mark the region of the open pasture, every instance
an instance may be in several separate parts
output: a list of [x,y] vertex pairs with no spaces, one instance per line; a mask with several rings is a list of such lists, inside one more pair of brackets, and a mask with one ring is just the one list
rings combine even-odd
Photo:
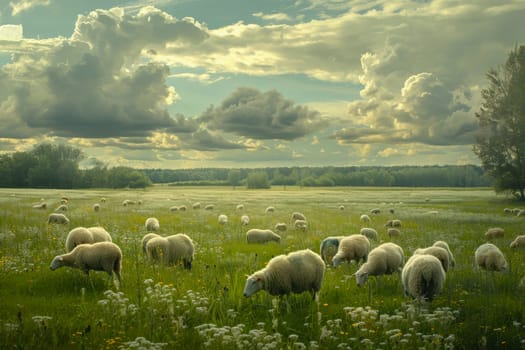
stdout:
[[[520,281],[525,275],[525,251],[509,249],[509,245],[516,235],[525,234],[525,218],[504,213],[504,208],[519,205],[486,189],[327,188],[317,189],[295,188],[260,190],[221,188],[188,188],[156,186],[140,191],[0,189],[0,348],[11,349],[354,349],[525,348],[525,306]],[[321,240],[325,237],[358,233],[363,226],[376,228],[382,241],[393,241],[403,247],[407,259],[416,248],[430,246],[435,240],[447,240],[455,257],[457,265],[449,270],[443,290],[431,304],[419,305],[403,295],[401,283],[397,275],[370,278],[364,287],[357,287],[352,275],[357,269],[355,263],[327,268],[318,301],[312,301],[309,293],[282,298],[272,297],[262,291],[247,299],[242,296],[246,275],[263,267],[274,256],[305,248],[318,252]],[[97,225],[105,227],[123,251],[122,286],[117,291],[105,272],[91,272],[89,277],[79,270],[65,267],[52,272],[49,267],[54,256],[65,253],[64,243],[67,233],[74,227]],[[160,234],[164,236],[182,232],[192,237],[197,247],[191,272],[178,266],[147,265],[139,245],[145,233],[144,221],[151,215],[160,220]],[[506,235],[493,241],[507,257],[510,268],[507,273],[478,272],[474,267],[474,250],[485,241],[484,232],[490,227],[503,227]],[[288,230],[282,234],[281,244],[247,245],[244,233],[251,228],[273,228],[277,222],[287,222]],[[47,225],[47,216],[60,205],[61,197],[68,197],[66,214],[70,225]],[[401,236],[390,239],[386,233],[385,221],[393,218],[402,220]],[[295,210],[307,217],[308,228],[305,232],[293,229],[290,217]],[[249,225],[242,227],[240,218],[244,213],[250,217]],[[218,214],[228,215],[228,224],[218,224]],[[366,225],[359,220],[361,214],[368,214],[372,221]],[[170,211],[169,207],[185,205],[187,210]],[[275,206],[275,213],[264,213],[267,206]],[[48,209],[31,208],[44,201]],[[382,209],[380,215],[369,214],[372,208]],[[98,213],[92,209],[95,203],[101,204]],[[125,199],[136,203],[123,206]],[[203,209],[210,204],[214,205],[212,210]],[[200,209],[191,208],[198,201]],[[242,203],[245,209],[235,209]],[[372,241],[372,248],[380,243]]]

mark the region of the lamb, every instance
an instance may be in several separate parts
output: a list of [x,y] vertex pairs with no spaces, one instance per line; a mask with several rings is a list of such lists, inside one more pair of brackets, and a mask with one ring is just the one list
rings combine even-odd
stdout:
[[508,264],[505,257],[501,251],[498,247],[491,243],[486,243],[481,245],[476,249],[475,254],[475,262],[477,267],[489,271],[506,271],[508,268]]
[[420,254],[425,254],[434,256],[439,259],[445,272],[447,272],[450,264],[448,251],[445,249],[441,247],[435,246],[430,246],[432,247],[423,248],[419,248],[415,250],[413,254],[415,255]]
[[249,224],[250,219],[248,215],[242,215],[240,221],[241,219],[241,225],[245,226]]
[[218,216],[218,220],[219,224],[224,225],[228,223],[228,219],[227,215],[223,214],[221,214]]
[[405,295],[410,296],[415,299],[420,299],[431,301],[442,289],[446,278],[446,274],[439,259],[432,255],[422,254],[417,254],[410,257],[403,268],[401,275],[402,283]]
[[81,244],[75,247],[71,252],[61,255],[56,256],[51,262],[50,269],[54,271],[58,268],[65,266],[82,269],[87,274],[89,274],[89,270],[100,271],[106,271],[113,279],[116,275],[116,287],[119,288],[121,280],[122,253],[120,248],[115,244],[111,242],[97,242],[93,244]]
[[47,222],[49,224],[58,224],[65,225],[69,224],[70,220],[64,214],[60,213],[53,213],[49,214]]
[[155,237],[159,237],[161,236],[155,233],[147,233],[143,238],[141,242],[142,250],[145,255],[147,254],[146,246],[149,240],[150,240]]
[[298,219],[299,220],[295,220],[294,225],[295,229],[299,230],[306,231],[308,227],[306,220],[302,220]]
[[362,214],[360,217],[360,221],[365,223],[369,223],[371,221],[370,217],[366,214]]
[[276,224],[274,228],[276,231],[280,231],[283,232],[287,230],[287,224],[285,223],[276,223]]
[[160,224],[158,219],[154,217],[150,217],[146,219],[145,223],[145,227],[147,232],[158,232],[160,229]]
[[246,235],[247,243],[266,243],[272,241],[276,241],[274,242],[280,243],[281,238],[279,235],[268,229],[265,230],[261,229],[251,229],[246,232]]
[[161,262],[168,265],[175,264],[182,260],[184,269],[191,270],[192,264],[194,257],[194,244],[190,237],[183,233],[179,233],[166,237],[159,236],[155,237],[151,237],[146,243],[146,254],[149,260],[153,262]]
[[72,251],[77,245],[84,244],[91,244],[99,242],[112,242],[112,239],[109,233],[102,227],[92,227],[88,228],[82,227],[76,227],[69,232],[66,239],[65,248],[68,253]]
[[368,239],[376,241],[378,240],[378,234],[376,230],[372,228],[366,227],[360,229],[360,234],[366,236]]
[[295,212],[293,213],[291,218],[292,222],[295,222],[297,220],[302,220],[306,221],[306,219],[305,215],[299,212]]
[[288,255],[280,255],[272,258],[264,268],[255,272],[247,278],[243,294],[245,297],[249,297],[261,290],[265,290],[271,295],[287,295],[291,293],[299,294],[307,291],[311,293],[314,300],[321,288],[324,276],[325,264],[319,255],[308,249],[288,253]]
[[433,246],[435,246],[443,248],[446,250],[449,256],[449,262],[451,267],[455,267],[456,262],[455,261],[454,257],[447,242],[440,240],[433,243]]
[[368,254],[370,250],[370,244],[369,240],[364,236],[359,234],[355,234],[343,238],[340,242],[337,253],[333,258],[332,263],[335,268],[344,261],[348,261],[355,260],[358,264],[360,260],[367,261]]
[[327,265],[332,263],[333,255],[334,257],[337,252],[339,247],[340,241],[346,236],[329,236],[331,237],[327,237],[321,242],[320,247],[320,255],[322,259]]
[[494,228],[489,228],[485,233],[485,238],[488,240],[492,240],[496,238],[503,238],[504,236],[504,229],[499,227],[492,227]]
[[403,249],[399,245],[389,242],[380,245],[370,251],[367,261],[363,264],[355,274],[356,282],[358,286],[362,286],[367,280],[369,275],[375,276],[392,274],[395,272],[401,273],[405,260]]
[[401,233],[399,229],[395,228],[388,228],[387,231],[387,233],[390,238],[395,237],[401,236]]
[[525,235],[519,235],[521,236],[517,236],[510,245],[510,248],[525,248]]

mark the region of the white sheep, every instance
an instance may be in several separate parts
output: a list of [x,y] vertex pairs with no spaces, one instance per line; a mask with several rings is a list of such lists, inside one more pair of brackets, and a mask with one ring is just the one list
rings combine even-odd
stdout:
[[223,214],[220,214],[218,217],[218,223],[222,225],[226,225],[228,223],[228,219],[227,215]]
[[442,289],[446,278],[446,274],[439,259],[432,255],[422,254],[417,254],[410,257],[403,268],[401,275],[402,283],[405,295],[410,296],[415,299],[420,299],[431,301]]
[[239,204],[236,206],[236,210],[242,211],[245,208],[243,204]]
[[295,229],[299,230],[306,231],[308,227],[308,224],[306,220],[297,219],[296,221],[295,219],[294,225]]
[[147,232],[158,232],[160,229],[160,224],[158,219],[154,217],[150,217],[146,219],[145,223],[145,227]]
[[510,248],[525,248],[525,235],[519,235],[521,236],[517,236],[510,244]]
[[343,211],[345,208],[345,206],[344,205],[340,205],[339,208],[339,210]]
[[360,229],[360,234],[366,236],[368,239],[376,241],[378,240],[378,234],[376,230],[372,228],[366,227]]
[[387,227],[401,227],[402,225],[402,221],[398,219],[389,219],[385,225]]
[[367,261],[363,264],[361,266],[355,274],[356,282],[358,286],[362,286],[367,280],[369,275],[373,276],[388,275],[397,272],[400,274],[404,265],[405,259],[403,249],[395,243],[388,242],[380,245],[370,251]]
[[63,204],[59,206],[55,209],[55,212],[62,211],[67,211],[68,209],[67,205],[65,204]]
[[37,209],[47,209],[47,205],[44,201],[43,203],[36,204],[32,206],[32,208]]
[[246,232],[246,235],[247,243],[266,243],[272,241],[276,241],[274,242],[280,243],[281,238],[279,235],[268,229],[251,229]]
[[271,295],[286,295],[292,293],[302,293],[307,291],[311,293],[314,299],[321,288],[324,276],[325,264],[319,255],[308,249],[292,252],[287,255],[280,255],[272,258],[264,268],[255,272],[247,278],[243,294],[246,298],[261,290],[265,290]]
[[182,205],[178,207],[178,210],[181,211],[185,211],[187,210],[187,206],[186,205]]
[[491,271],[506,271],[508,268],[508,264],[506,258],[498,247],[491,243],[486,243],[481,245],[476,249],[475,254],[475,262],[477,267],[484,270]]
[[496,238],[503,238],[504,236],[504,229],[499,227],[492,227],[487,230],[484,235],[487,240],[492,240]]
[[321,242],[320,247],[320,255],[322,259],[327,265],[332,263],[333,256],[337,253],[340,242],[345,236],[329,236],[331,237],[327,237]]
[[100,210],[100,204],[96,203],[94,204],[93,205],[93,209],[95,212],[99,212]]
[[65,225],[69,224],[70,220],[64,214],[60,213],[53,213],[49,214],[47,222],[49,224],[58,224]]
[[146,243],[146,254],[149,261],[154,262],[160,262],[169,265],[176,264],[181,261],[182,261],[184,269],[191,269],[194,256],[194,244],[190,237],[182,233],[177,234],[165,237],[159,236],[150,238]]
[[420,254],[420,255],[425,254],[434,256],[439,259],[445,272],[447,272],[450,264],[450,260],[449,255],[446,249],[441,247],[435,246],[430,246],[432,247],[423,248],[419,248],[415,250],[413,254],[415,255]]
[[273,213],[275,212],[275,208],[272,206],[270,206],[266,208],[265,211],[266,214]]
[[360,221],[365,223],[369,223],[371,221],[370,217],[366,214],[362,214],[360,217]]
[[337,252],[333,258],[332,261],[333,266],[336,267],[344,261],[348,261],[355,260],[358,265],[360,260],[367,261],[368,254],[370,250],[370,242],[367,237],[359,234],[355,234],[353,235],[347,236],[341,239]]
[[145,235],[144,236],[141,242],[142,250],[145,255],[147,254],[146,246],[149,240],[150,240],[155,237],[161,237],[158,234],[150,232]]
[[177,206],[172,206],[169,208],[170,212],[174,212],[179,210],[179,207]]
[[291,221],[294,222],[297,220],[302,220],[306,221],[306,219],[305,215],[299,212],[294,212],[291,217]]
[[247,215],[242,215],[240,219],[241,221],[241,225],[245,226],[249,224],[250,220],[249,216]]
[[274,228],[276,231],[280,231],[283,232],[287,230],[287,225],[288,224],[280,222],[282,223],[276,223]]
[[390,238],[394,237],[398,237],[401,236],[401,231],[399,229],[390,227],[392,228],[390,228],[387,229],[387,234]]
[[193,204],[192,207],[194,209],[200,209],[201,207],[201,203],[199,202],[197,202]]
[[65,244],[66,252],[71,252],[77,245],[82,244],[92,244],[98,242],[112,242],[112,239],[109,233],[102,227],[96,226],[98,227],[91,227],[87,228],[83,227],[77,227],[73,229],[68,233]]
[[376,215],[380,214],[381,212],[382,211],[378,208],[374,208],[370,210],[370,213]]
[[58,268],[65,266],[82,269],[87,274],[89,274],[89,270],[100,271],[105,271],[112,277],[116,276],[117,280],[115,285],[119,288],[121,280],[122,253],[120,248],[115,244],[111,242],[97,242],[93,244],[81,244],[75,247],[71,252],[61,255],[56,256],[51,262],[50,269],[54,271]]
[[213,210],[215,206],[213,204],[209,204],[205,206],[204,209],[210,211],[208,210]]
[[123,201],[122,204],[124,206],[132,205],[136,204],[136,202],[132,200],[127,199]]
[[433,246],[441,247],[448,251],[447,252],[449,256],[449,262],[451,267],[454,267],[456,264],[454,256],[447,242],[446,242],[442,240],[439,240],[435,242],[434,241]]

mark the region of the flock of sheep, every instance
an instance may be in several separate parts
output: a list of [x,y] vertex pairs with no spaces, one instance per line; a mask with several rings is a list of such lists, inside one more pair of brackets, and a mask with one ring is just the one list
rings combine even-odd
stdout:
[[[308,292],[315,298],[322,285],[326,267],[331,265],[335,268],[345,262],[355,261],[359,267],[353,275],[358,286],[362,286],[370,276],[398,274],[405,294],[415,299],[431,301],[441,290],[449,268],[455,266],[454,256],[446,241],[437,241],[430,247],[416,249],[407,260],[403,248],[394,242],[382,243],[371,250],[371,241],[378,241],[378,233],[374,228],[363,227],[358,234],[352,234],[348,236],[330,236],[322,240],[318,254],[308,249],[294,251],[286,255],[280,255],[271,259],[264,268],[247,277],[243,295],[248,297],[263,289],[272,295]],[[76,227],[68,233],[65,244],[66,253],[55,257],[50,264],[51,271],[63,266],[78,268],[87,273],[91,270],[104,271],[116,278],[115,283],[118,289],[121,281],[122,255],[121,249],[113,242],[111,236],[102,226],[93,227]],[[145,222],[146,233],[142,239],[142,250],[147,262],[173,265],[181,263],[185,269],[191,269],[195,250],[193,241],[188,235],[181,233],[164,237],[158,234],[160,226],[158,218],[150,217]],[[490,242],[480,245],[476,250],[474,256],[477,267],[484,270],[495,271],[506,271],[508,266],[505,256],[497,246]],[[282,237],[273,230],[282,232],[287,230],[287,224],[281,222],[274,225],[274,230],[253,228],[246,231],[246,240],[248,244],[280,243]],[[291,221],[296,230],[306,231],[308,227],[306,217],[297,211],[291,215]],[[393,219],[386,222],[387,234],[391,239],[400,235],[401,220]],[[503,236],[505,231],[501,228],[495,227],[487,230],[484,237],[489,241]],[[67,217],[62,213],[51,213],[48,218],[48,223],[69,224]],[[525,235],[516,238],[511,244],[511,248],[525,247]],[[228,217],[221,213],[218,217],[218,225],[227,225]],[[241,215],[241,226],[247,226],[250,221],[248,215]],[[371,221],[370,216],[363,214],[359,219],[364,225]],[[56,211],[67,211],[64,202]],[[268,207],[265,212],[271,214],[276,208]],[[370,214],[378,214],[380,209],[371,209]],[[97,204],[92,208],[97,212],[101,207]],[[194,210],[200,208],[200,203],[193,205]],[[239,205],[237,210],[243,210],[245,206]],[[125,201],[123,205],[130,205],[130,201]],[[392,208],[389,213],[395,214]]]

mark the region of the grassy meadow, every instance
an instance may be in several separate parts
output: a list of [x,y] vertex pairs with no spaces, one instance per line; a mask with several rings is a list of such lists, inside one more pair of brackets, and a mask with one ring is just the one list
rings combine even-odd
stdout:
[[[525,349],[525,299],[519,282],[525,275],[525,251],[511,250],[508,245],[518,235],[525,234],[525,218],[504,213],[504,208],[520,206],[503,196],[497,196],[489,189],[326,188],[316,189],[275,187],[269,190],[253,190],[209,187],[193,188],[155,186],[146,190],[42,190],[0,189],[0,349],[401,349],[497,349]],[[404,296],[398,275],[372,278],[360,289],[351,275],[357,268],[354,262],[337,268],[327,267],[322,288],[317,301],[312,301],[309,293],[280,298],[269,296],[264,290],[247,299],[242,296],[246,276],[263,267],[273,256],[305,248],[318,252],[321,240],[327,236],[357,234],[362,226],[376,228],[382,241],[389,241],[384,223],[393,218],[402,220],[402,236],[391,239],[404,248],[407,258],[415,248],[431,245],[435,240],[447,240],[455,257],[457,265],[449,270],[443,290],[431,304],[419,304]],[[52,272],[49,267],[54,256],[65,253],[65,238],[72,227],[96,225],[105,227],[123,251],[122,286],[117,291],[105,272],[92,272],[87,276],[79,270],[65,267]],[[186,233],[195,241],[196,250],[192,271],[185,270],[180,266],[159,266],[146,263],[139,244],[145,233],[144,221],[151,216],[158,217],[161,226],[159,235]],[[485,242],[484,233],[488,227],[504,227],[506,236],[494,241],[504,253],[510,265],[509,273],[489,273],[476,271],[473,261],[475,248]],[[244,233],[250,228],[273,228],[278,221],[289,224],[280,244],[247,245]],[[68,226],[47,225],[47,216],[59,206],[62,195],[69,198],[67,215],[71,222]],[[294,211],[305,213],[309,226],[306,232],[294,230],[289,220]],[[373,222],[364,225],[358,218],[364,213],[370,214]],[[230,221],[223,226],[217,223],[218,214],[226,214]],[[249,226],[241,226],[240,218],[244,213],[250,216]],[[187,210],[171,212],[169,207],[186,205]],[[47,209],[32,209],[42,200],[48,204]],[[125,199],[143,203],[122,206]],[[381,214],[371,215],[371,208],[381,208]],[[101,203],[100,212],[94,212],[93,203]],[[275,207],[275,213],[264,213],[267,206]],[[195,202],[201,202],[201,209],[191,209]],[[203,208],[208,204],[215,206],[211,211]],[[238,204],[244,204],[244,210],[236,210]]]

